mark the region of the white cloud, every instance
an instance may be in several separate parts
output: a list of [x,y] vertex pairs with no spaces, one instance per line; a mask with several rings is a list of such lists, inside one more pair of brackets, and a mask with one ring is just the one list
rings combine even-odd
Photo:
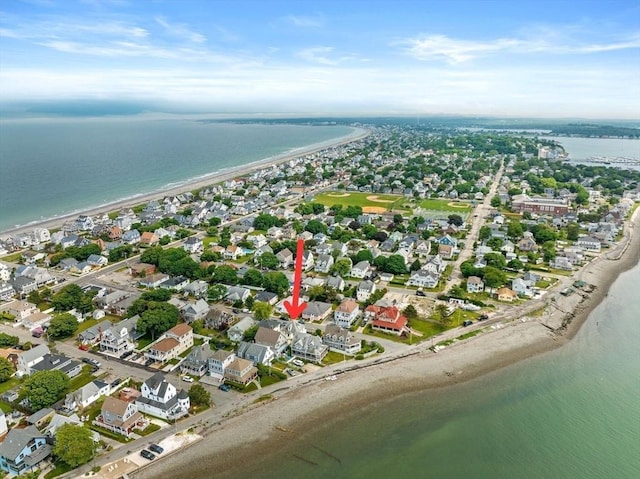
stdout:
[[320,28],[324,26],[326,22],[324,16],[318,14],[316,15],[288,15],[284,17],[285,21],[290,24],[300,28]]
[[394,46],[399,46],[409,55],[419,60],[428,61],[444,61],[451,64],[457,64],[465,62],[481,57],[497,53],[515,53],[519,54],[534,53],[557,54],[585,54],[639,48],[640,44],[640,34],[634,34],[626,38],[618,39],[607,42],[582,42],[565,39],[566,44],[559,38],[551,35],[547,36],[523,38],[500,38],[483,41],[475,41],[451,38],[445,35],[432,34],[410,38],[393,43]]
[[323,46],[318,46],[304,49],[297,52],[296,56],[308,62],[317,63],[323,65],[336,65],[340,62],[338,60],[330,58],[328,55],[332,53],[334,49],[333,47]]
[[175,24],[168,22],[166,18],[161,16],[159,16],[154,19],[158,24],[164,28],[166,32],[173,36],[185,39],[195,43],[203,43],[207,40],[205,36],[199,33],[195,32],[191,30],[184,24],[177,23]]

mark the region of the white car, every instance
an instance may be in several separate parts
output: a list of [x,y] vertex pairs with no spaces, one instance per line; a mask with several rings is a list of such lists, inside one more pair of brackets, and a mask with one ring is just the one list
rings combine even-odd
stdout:
[[182,380],[188,383],[190,383],[194,382],[194,379],[191,377],[187,375],[185,375],[181,377]]

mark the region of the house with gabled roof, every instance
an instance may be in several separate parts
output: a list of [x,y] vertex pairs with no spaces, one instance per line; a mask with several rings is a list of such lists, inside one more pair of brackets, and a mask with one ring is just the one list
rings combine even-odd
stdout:
[[224,309],[215,307],[211,307],[204,319],[205,327],[209,329],[215,329],[219,330],[224,329],[232,322],[233,316],[228,312]]
[[483,292],[485,287],[484,283],[480,277],[476,276],[469,276],[467,279],[467,293],[479,293]]
[[189,397],[186,391],[182,389],[179,391],[170,383],[166,379],[165,375],[161,372],[157,372],[143,383],[141,390],[141,395],[136,398],[135,403],[138,408],[141,412],[166,419],[173,420],[177,419],[187,414],[190,406],[190,402]]
[[356,291],[356,297],[357,301],[362,302],[366,302],[375,292],[377,288],[375,283],[371,281],[367,280],[365,281],[361,281],[358,285]]
[[398,308],[394,306],[389,307],[384,307],[379,309],[375,314],[375,318],[371,324],[373,330],[395,334],[399,336],[406,330],[407,324],[407,318],[401,314]]
[[291,345],[293,355],[306,360],[318,363],[321,362],[328,352],[328,346],[322,342],[320,337],[306,333],[300,333],[295,336]]
[[43,461],[51,455],[52,447],[46,442],[46,437],[33,426],[29,426],[25,428],[12,428],[7,434],[4,440],[0,445],[0,469],[1,469],[12,475],[20,475],[38,469]]
[[184,352],[193,346],[193,329],[188,324],[182,323],[175,326],[164,333],[158,341],[150,346],[145,353],[146,357],[157,362],[166,362],[178,357]]
[[107,383],[96,379],[76,390],[68,393],[64,401],[64,407],[68,410],[84,409],[101,398],[110,394],[111,392],[111,386]]
[[108,330],[113,326],[112,322],[108,320],[103,320],[103,321],[85,330],[78,334],[77,338],[81,344],[86,345],[93,346],[98,344],[101,340],[102,334]]
[[420,269],[412,273],[406,284],[409,286],[414,286],[430,288],[434,288],[437,286],[439,279],[439,274],[436,274],[426,269]]
[[222,381],[224,377],[224,373],[226,369],[236,358],[235,353],[231,351],[217,350],[209,357],[208,362],[208,374],[213,377],[221,381]]
[[366,277],[370,272],[370,265],[369,261],[360,261],[352,267],[349,275],[352,277],[362,279]]
[[224,379],[243,385],[246,385],[258,377],[258,371],[251,361],[236,357],[232,362],[227,365],[224,372]]
[[233,342],[238,342],[242,340],[245,332],[257,323],[252,317],[247,316],[234,325],[228,329],[227,334],[228,338]]
[[279,267],[282,269],[287,269],[293,265],[294,257],[293,253],[287,247],[276,254],[276,258],[278,259],[279,263]]
[[327,278],[326,283],[326,287],[334,289],[336,291],[342,292],[345,288],[346,284],[344,280],[339,276],[331,276]]
[[322,321],[330,315],[332,311],[332,306],[330,303],[326,303],[318,301],[310,301],[305,308],[302,313],[302,318],[306,320],[315,321]]
[[319,255],[316,263],[314,269],[316,272],[328,274],[332,267],[334,263],[334,259],[332,255],[328,254]]
[[210,308],[208,303],[204,299],[199,299],[198,301],[192,302],[187,303],[181,310],[181,314],[184,319],[186,323],[191,323],[197,320],[202,319],[209,313]]
[[209,359],[213,356],[213,352],[207,342],[201,345],[193,347],[189,354],[180,364],[180,369],[182,373],[190,374],[199,377],[204,375],[208,372],[209,366]]
[[255,343],[270,348],[275,356],[282,354],[288,345],[286,336],[276,329],[271,329],[263,326],[259,326],[254,339]]
[[270,365],[275,357],[274,351],[268,346],[261,344],[242,341],[238,346],[237,357],[251,361],[255,365],[259,364]]
[[227,294],[225,297],[225,301],[232,303],[239,301],[245,302],[250,295],[250,290],[246,288],[238,286],[227,286]]
[[351,356],[357,354],[361,349],[361,341],[354,337],[351,331],[338,325],[331,324],[326,327],[322,340],[328,347],[330,351],[333,351],[346,354]]
[[356,320],[360,312],[359,304],[353,300],[345,299],[336,309],[334,313],[334,320],[337,325],[346,328],[350,328],[351,326]]
[[139,412],[136,403],[126,401],[113,397],[107,396],[104,401],[100,413],[92,423],[96,426],[101,427],[115,433],[127,437],[131,437],[135,430],[143,430],[149,423],[147,419]]
[[107,354],[118,356],[133,350],[140,335],[135,328],[140,316],[136,315],[118,323],[103,333],[100,342],[100,350]]

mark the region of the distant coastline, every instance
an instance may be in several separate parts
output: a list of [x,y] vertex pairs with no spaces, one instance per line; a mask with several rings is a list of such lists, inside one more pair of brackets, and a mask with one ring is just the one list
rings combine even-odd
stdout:
[[279,164],[320,151],[362,139],[370,135],[371,131],[362,128],[350,127],[354,130],[348,135],[298,148],[294,148],[278,155],[262,159],[235,167],[226,168],[193,178],[169,184],[148,193],[142,193],[94,206],[90,205],[61,215],[34,221],[1,231],[0,235],[4,236],[33,230],[38,227],[52,229],[61,227],[65,221],[76,217],[81,214],[94,215],[108,213],[125,208],[130,208],[169,195],[175,195],[212,185],[235,177],[242,176],[265,167]]

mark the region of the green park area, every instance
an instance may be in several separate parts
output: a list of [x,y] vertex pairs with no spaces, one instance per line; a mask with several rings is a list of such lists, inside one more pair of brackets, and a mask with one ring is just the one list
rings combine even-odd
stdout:
[[380,208],[378,212],[387,211],[398,209],[403,209],[401,206],[405,198],[399,195],[379,194],[364,193],[358,192],[333,191],[316,194],[312,202],[321,204],[328,207],[338,204],[345,206],[361,206],[366,212],[366,208]]
[[425,199],[418,202],[418,206],[426,210],[446,212],[457,213],[466,213],[471,211],[472,208],[469,202],[454,201],[445,199]]

